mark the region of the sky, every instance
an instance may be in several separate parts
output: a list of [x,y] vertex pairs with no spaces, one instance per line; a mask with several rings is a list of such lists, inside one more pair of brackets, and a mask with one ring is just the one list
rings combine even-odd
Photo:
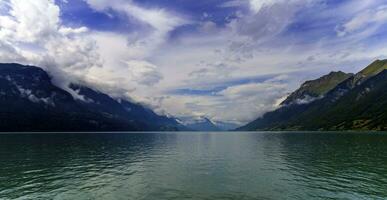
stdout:
[[0,0],[0,62],[15,62],[38,66],[48,71],[53,78],[54,84],[68,91],[77,98],[82,98],[68,87],[70,82],[82,83],[118,98],[127,98],[149,106],[159,113],[178,117],[195,116],[205,116],[215,121],[230,122],[240,124],[246,123],[277,107],[284,98],[304,81],[317,78],[332,71],[356,72],[374,60],[387,58],[387,0],[184,0]]

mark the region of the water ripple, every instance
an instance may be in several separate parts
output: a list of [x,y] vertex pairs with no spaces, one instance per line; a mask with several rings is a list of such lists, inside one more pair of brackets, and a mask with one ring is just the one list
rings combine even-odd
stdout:
[[0,199],[137,199],[158,199],[201,199],[206,200],[229,199],[246,200],[257,199],[387,199],[387,135],[377,134],[298,133],[148,133],[146,134],[62,134],[52,135],[48,134],[28,135],[0,135]]

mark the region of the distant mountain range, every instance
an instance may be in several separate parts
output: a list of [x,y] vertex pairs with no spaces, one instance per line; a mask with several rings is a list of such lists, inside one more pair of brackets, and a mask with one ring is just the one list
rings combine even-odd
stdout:
[[343,72],[333,72],[318,79],[306,82],[297,90],[288,96],[288,98],[281,103],[281,107],[275,111],[269,112],[252,122],[244,126],[236,129],[242,131],[267,130],[373,130],[387,130],[387,60],[377,60],[361,71],[355,74],[347,74]]
[[195,117],[181,117],[179,118],[179,122],[184,125],[188,128],[193,131],[225,131],[232,130],[238,127],[238,125],[233,123],[222,122],[210,120],[209,118],[202,116],[199,116]]
[[292,93],[281,103],[281,107],[275,111],[269,112],[245,126],[236,129],[237,124],[213,121],[205,117],[194,117],[176,118],[159,115],[146,106],[123,99],[117,99],[87,86],[78,84],[71,84],[70,88],[77,93],[78,97],[54,85],[49,75],[41,68],[16,64],[0,64],[0,131],[118,131],[216,131],[235,130],[244,131],[267,130],[387,130],[387,60],[377,60],[358,73],[352,74],[341,72],[332,72],[318,79],[305,82],[301,87]]
[[0,64],[0,130],[3,131],[157,131],[180,130],[188,130],[185,126],[179,123],[173,118],[158,115],[150,109],[142,105],[123,99],[115,99],[106,94],[85,86],[73,84],[69,87],[78,92],[79,98],[75,98],[68,92],[52,84],[51,79],[47,73],[40,68],[31,66],[26,66],[18,64]]

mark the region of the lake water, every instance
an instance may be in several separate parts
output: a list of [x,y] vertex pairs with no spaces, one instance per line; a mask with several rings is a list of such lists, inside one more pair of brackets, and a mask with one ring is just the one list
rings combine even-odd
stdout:
[[132,199],[136,200],[191,199],[225,200],[274,199],[387,199],[387,134],[363,133],[268,133],[261,132],[247,133],[232,132],[228,133],[137,133],[71,134],[0,134],[0,199],[66,199],[71,200],[82,199]]

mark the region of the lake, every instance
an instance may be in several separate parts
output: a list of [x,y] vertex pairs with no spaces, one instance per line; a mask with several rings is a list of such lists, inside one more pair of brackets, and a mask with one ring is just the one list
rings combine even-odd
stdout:
[[171,199],[210,200],[291,199],[387,199],[387,134],[377,133],[268,132],[177,133],[91,133],[67,134],[63,133],[39,134],[0,134],[0,199],[101,199],[106,200],[111,199],[158,200]]

